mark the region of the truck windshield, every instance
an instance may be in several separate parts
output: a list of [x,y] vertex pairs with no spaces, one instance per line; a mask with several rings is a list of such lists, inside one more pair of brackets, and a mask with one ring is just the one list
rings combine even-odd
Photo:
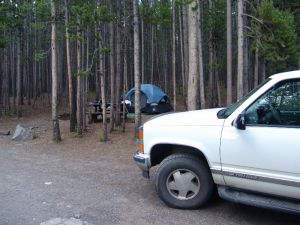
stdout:
[[225,108],[221,109],[218,113],[217,115],[219,119],[224,119],[228,117],[242,104],[252,95],[261,87],[265,84],[271,79],[269,78],[265,80],[257,86],[246,95],[244,96],[239,100],[237,102],[230,105]]

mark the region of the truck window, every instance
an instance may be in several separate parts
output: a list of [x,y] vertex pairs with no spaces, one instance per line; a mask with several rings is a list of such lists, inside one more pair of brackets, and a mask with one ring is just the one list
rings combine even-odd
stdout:
[[290,80],[288,81],[282,82],[275,86],[275,88],[271,90],[261,97],[253,104],[246,110],[245,117],[247,125],[265,125],[296,126],[300,126],[300,80]]

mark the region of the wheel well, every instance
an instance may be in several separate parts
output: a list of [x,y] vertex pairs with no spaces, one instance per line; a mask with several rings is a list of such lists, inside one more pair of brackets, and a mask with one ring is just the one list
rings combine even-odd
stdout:
[[163,144],[160,144],[156,145],[152,148],[150,156],[151,162],[151,166],[154,166],[161,163],[165,158],[173,154],[179,153],[183,154],[187,154],[192,155],[200,159],[203,159],[207,164],[207,161],[205,157],[202,152],[198,149],[189,146],[181,145]]

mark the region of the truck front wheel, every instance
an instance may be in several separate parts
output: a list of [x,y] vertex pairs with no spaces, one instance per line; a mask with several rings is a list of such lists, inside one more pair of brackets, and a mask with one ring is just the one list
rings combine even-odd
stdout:
[[175,154],[168,157],[163,161],[157,172],[155,182],[157,192],[162,201],[163,201],[169,206],[174,208],[189,209],[198,208],[202,206],[209,200],[213,193],[214,185],[211,175],[210,171],[206,163],[202,160],[197,158],[190,155],[179,154]]

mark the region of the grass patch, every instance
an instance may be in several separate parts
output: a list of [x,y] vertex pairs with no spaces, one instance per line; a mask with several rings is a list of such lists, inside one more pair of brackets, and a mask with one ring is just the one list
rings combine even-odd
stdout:
[[73,138],[82,138],[83,137],[83,133],[80,129],[79,131],[73,132],[72,135]]

